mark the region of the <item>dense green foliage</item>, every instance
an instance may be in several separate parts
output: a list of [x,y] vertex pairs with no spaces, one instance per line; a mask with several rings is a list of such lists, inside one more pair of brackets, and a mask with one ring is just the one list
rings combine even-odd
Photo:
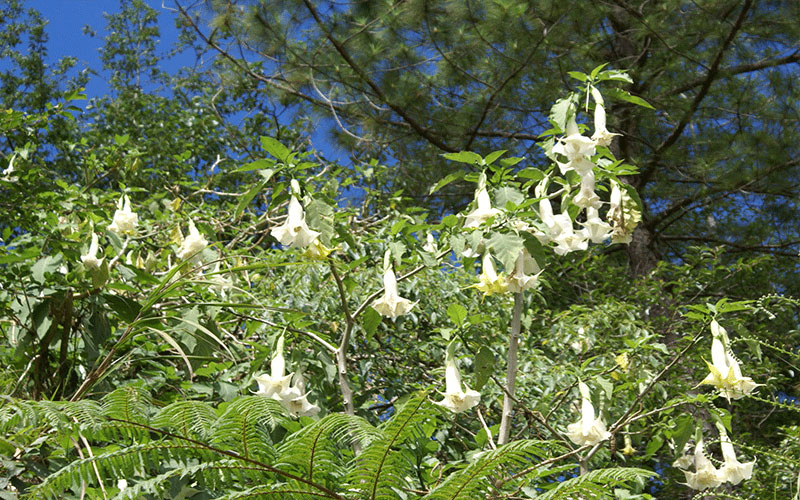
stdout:
[[[361,143],[344,138],[358,161],[346,166],[327,161],[306,145],[309,122],[302,105],[288,127],[277,116],[283,106],[297,104],[284,93],[279,102],[241,68],[219,59],[210,68],[166,72],[156,42],[155,12],[137,0],[110,16],[102,63],[111,74],[109,95],[86,100],[66,61],[44,74],[44,24],[36,13],[6,1],[2,23],[3,54],[19,69],[1,75],[4,99],[0,116],[0,498],[694,498],[679,469],[671,464],[703,433],[708,452],[719,466],[722,454],[714,423],[727,427],[741,461],[757,461],[753,478],[736,486],[727,484],[704,493],[707,498],[787,498],[799,494],[798,303],[792,296],[796,258],[727,248],[678,245],[668,260],[653,261],[646,274],[633,274],[622,244],[592,247],[558,256],[514,225],[519,219],[538,225],[542,179],[563,179],[549,186],[557,208],[575,217],[575,172],[562,175],[550,161],[532,150],[534,136],[562,134],[571,109],[591,128],[582,92],[551,105],[559,95],[578,89],[590,76],[538,70],[534,79],[528,66],[543,66],[554,54],[564,69],[595,67],[595,62],[615,61],[617,46],[595,29],[609,15],[613,33],[625,33],[636,43],[656,43],[602,9],[583,9],[581,22],[551,5],[552,35],[538,49],[526,12],[513,2],[467,11],[470,4],[359,4],[353,11],[325,12],[380,85],[396,85],[388,99],[405,111],[427,115],[425,125],[449,148],[431,148],[429,140],[403,138],[410,126],[380,106],[354,69],[325,75],[324,94],[349,104],[336,110],[346,126],[371,139]],[[597,82],[609,99],[609,123],[626,135],[609,150],[598,151],[597,187],[604,206],[610,198],[610,181],[631,178],[642,191],[645,226],[659,234],[654,213],[686,194],[662,174],[680,166],[704,181],[673,227],[692,238],[709,213],[729,232],[718,237],[791,237],[773,223],[792,216],[791,202],[733,228],[730,222],[749,200],[703,196],[724,184],[721,194],[744,190],[739,177],[721,185],[725,172],[741,172],[737,162],[754,161],[752,193],[792,188],[757,163],[774,164],[788,149],[795,131],[773,135],[774,142],[757,156],[755,150],[721,161],[724,144],[757,141],[758,133],[742,128],[723,140],[716,113],[722,106],[705,108],[692,147],[709,144],[702,170],[682,135],[654,164],[646,145],[675,124],[677,94],[653,100],[652,89],[682,86],[696,80],[678,74],[681,61],[642,57],[632,88],[621,72]],[[509,293],[483,296],[475,287],[480,258],[463,257],[466,248],[491,250],[507,277],[522,249],[529,249],[543,269],[537,288],[522,295],[514,412],[508,444],[498,444],[515,299]],[[762,386],[742,399],[728,401],[700,383],[709,372],[712,318],[729,330],[732,351],[744,372]],[[303,371],[309,399],[321,408],[319,415],[295,417],[276,401],[257,394],[253,377],[268,371],[282,336],[288,371]],[[296,85],[304,93],[310,77],[292,66],[314,53],[314,65],[341,57],[317,28],[257,47],[263,54],[277,54],[274,70],[288,73],[273,83]],[[297,179],[307,224],[333,253],[322,259],[301,249],[281,248],[271,230],[282,223]],[[504,212],[483,226],[466,231],[455,206],[441,211],[435,202],[467,185],[471,191],[484,171],[493,203]],[[765,37],[792,44],[779,17],[773,24],[763,14],[793,7],[769,3],[712,6],[730,22],[706,30],[708,39],[724,38],[741,11],[751,12],[740,31],[773,28]],[[431,403],[445,392],[445,352],[450,341],[466,384],[481,393],[481,405],[457,415]],[[593,447],[575,445],[566,435],[580,414],[579,380],[591,386],[593,406],[614,436]],[[676,29],[702,30],[698,16],[677,16],[678,8],[646,11],[641,25],[674,51],[690,53]],[[373,307],[387,262],[400,279],[400,294],[415,303],[408,315],[384,319]],[[439,154],[441,149],[494,149],[496,136],[472,134],[472,118],[524,143],[526,161],[501,152]],[[795,102],[788,98],[779,116],[768,93],[735,93],[743,107],[767,99],[751,124],[773,128],[792,113]],[[253,21],[232,7],[210,27],[221,40],[253,35]],[[139,217],[132,235],[109,228],[124,192]],[[664,120],[647,120],[621,88],[650,99]],[[418,53],[409,50],[413,36],[447,38],[437,56],[421,43]],[[195,253],[183,254],[192,221],[209,245]],[[182,45],[210,50],[183,17]],[[433,56],[438,66],[419,71],[391,70]],[[494,97],[487,90],[513,73],[522,57],[532,58]],[[374,17],[395,27],[350,32]],[[292,15],[273,18],[261,27],[277,34]],[[751,61],[750,46],[736,37],[737,60]],[[781,72],[774,74],[776,96],[792,92]],[[96,267],[87,257],[92,234],[100,236]],[[446,166],[454,175],[443,179],[418,165]],[[714,83],[732,82],[747,72],[719,72]],[[718,46],[696,43],[704,61]],[[261,6],[268,13],[295,4],[274,2]],[[546,136],[539,142],[550,159],[553,144]],[[25,92],[18,76],[41,84]],[[611,14],[633,16],[620,1]],[[292,10],[309,25],[310,8]],[[569,38],[589,28],[584,44]],[[19,33],[37,50],[21,48]]]

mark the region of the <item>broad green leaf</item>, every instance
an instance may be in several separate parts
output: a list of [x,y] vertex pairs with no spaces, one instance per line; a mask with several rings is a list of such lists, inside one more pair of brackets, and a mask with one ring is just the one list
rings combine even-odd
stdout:
[[480,390],[488,380],[493,371],[494,365],[494,355],[491,349],[486,346],[482,346],[476,356],[474,361],[475,389]]
[[643,99],[637,96],[632,95],[628,92],[623,90],[617,89],[612,89],[605,90],[605,94],[611,98],[627,102],[643,107],[654,110],[656,109],[648,103]]
[[474,152],[466,151],[462,151],[457,153],[447,153],[443,155],[446,159],[458,162],[473,165],[483,165],[484,161],[482,157]]
[[447,315],[451,322],[452,322],[457,326],[461,326],[465,320],[467,316],[467,310],[464,306],[455,303],[450,305],[447,309]]
[[287,148],[277,140],[271,137],[261,136],[261,142],[262,148],[267,152],[282,162],[286,162],[291,152],[288,148]]

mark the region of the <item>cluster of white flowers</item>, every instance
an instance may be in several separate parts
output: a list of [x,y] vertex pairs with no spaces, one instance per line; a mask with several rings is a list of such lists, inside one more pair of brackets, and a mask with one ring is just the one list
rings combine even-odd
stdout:
[[[718,470],[706,454],[702,438],[698,440],[693,455],[685,455],[678,459],[673,465],[682,469],[684,473],[687,485],[694,490],[703,490],[717,487],[726,482],[736,485],[743,481],[751,478],[753,470],[754,462],[741,463],[736,456],[734,448],[723,425],[717,422],[717,427],[720,437],[720,444],[724,463]],[[687,470],[694,464],[694,472]]]
[[271,361],[271,375],[264,374],[254,377],[258,385],[258,389],[255,394],[277,400],[292,416],[314,416],[320,411],[319,407],[308,402],[307,398],[308,394],[305,390],[305,382],[301,372],[295,372],[285,375],[285,360],[283,356],[284,338],[282,335],[278,340],[276,349]]

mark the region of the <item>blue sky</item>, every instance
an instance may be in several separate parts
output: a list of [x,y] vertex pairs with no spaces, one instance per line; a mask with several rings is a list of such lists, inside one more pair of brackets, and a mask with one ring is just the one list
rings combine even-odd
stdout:
[[[99,74],[91,76],[86,88],[87,98],[99,97],[108,93],[109,89],[106,83],[107,75],[101,71],[100,51],[106,32],[106,20],[103,14],[112,14],[121,11],[118,0],[29,0],[26,5],[38,10],[49,21],[47,32],[49,37],[48,56],[49,63],[53,64],[62,57],[73,56],[79,59],[75,71],[91,68]],[[332,124],[330,120],[322,120],[311,137],[313,146],[327,158],[345,164],[350,164],[347,153],[334,145],[331,140],[330,132]],[[175,26],[173,12],[162,7],[162,0],[144,0],[147,5],[159,12],[159,29],[161,37],[159,52],[166,54],[177,39],[178,31]],[[170,62],[175,69],[196,63],[193,54],[183,53],[172,58]],[[83,33],[84,26],[89,26],[96,35],[92,36]],[[168,8],[171,2],[167,0],[165,4]]]

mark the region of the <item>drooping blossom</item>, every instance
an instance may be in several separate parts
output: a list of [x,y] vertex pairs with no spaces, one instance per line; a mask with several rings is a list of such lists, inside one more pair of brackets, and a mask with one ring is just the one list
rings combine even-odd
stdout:
[[740,399],[749,394],[761,384],[757,384],[749,377],[743,377],[739,363],[730,351],[730,342],[726,331],[715,320],[710,324],[713,337],[711,352],[712,363],[706,362],[710,372],[700,385],[711,385],[719,389],[721,395],[728,399]]
[[610,204],[607,216],[608,220],[612,227],[611,239],[612,243],[622,243],[627,244],[632,242],[633,232],[641,218],[641,213],[638,208],[635,201],[621,188],[618,182],[611,180],[612,189],[610,196]]
[[391,254],[387,250],[384,260],[384,273],[383,277],[384,291],[383,296],[372,303],[372,306],[380,315],[394,319],[398,317],[409,313],[416,303],[404,298],[400,297],[399,294],[396,276],[391,265]]
[[325,260],[337,248],[329,248],[322,243],[319,237],[311,241],[303,255],[314,260]]
[[87,269],[99,269],[103,262],[104,258],[97,258],[98,247],[99,243],[97,234],[93,232],[92,235],[90,246],[86,254],[80,256],[81,261]]
[[597,209],[600,205],[600,200],[595,191],[595,175],[593,171],[589,169],[581,178],[579,193],[573,198],[572,202],[577,206],[581,208],[586,208],[591,207]]
[[584,158],[587,156],[592,157],[595,153],[595,141],[588,137],[581,135],[573,115],[567,123],[566,136],[559,139],[552,149],[553,153],[560,154],[567,157],[570,162]]
[[299,183],[294,178],[291,182],[292,190],[292,195],[289,202],[287,218],[283,224],[271,229],[271,235],[277,239],[284,246],[299,248],[305,248],[313,242],[320,236],[319,232],[309,229],[306,223],[304,210],[298,198],[300,191]]
[[465,228],[476,228],[480,226],[487,220],[500,214],[501,210],[492,207],[491,200],[486,187],[485,177],[483,173],[475,194],[476,208],[466,216]]
[[481,395],[476,391],[471,389],[464,384],[463,387],[461,378],[454,352],[455,350],[455,342],[451,342],[448,346],[446,354],[445,367],[445,386],[444,400],[435,403],[455,413],[459,413],[470,409],[479,403]]
[[485,297],[495,294],[501,294],[508,291],[508,283],[505,276],[497,273],[494,264],[494,260],[488,250],[483,254],[482,265],[482,271],[478,278],[479,282],[473,286],[484,293]]
[[691,472],[687,470],[683,470],[687,485],[694,490],[704,490],[708,488],[714,488],[722,484],[724,480],[709,458],[705,455],[704,444],[702,438],[696,444],[694,456],[694,462],[695,472]]
[[592,94],[595,102],[594,119],[594,133],[591,138],[596,141],[597,145],[606,147],[610,145],[614,136],[621,135],[616,133],[612,133],[607,130],[606,123],[606,114],[602,97],[599,91],[593,87],[592,90]]
[[271,359],[271,375],[263,374],[253,377],[258,385],[258,389],[255,394],[281,401],[282,397],[289,389],[289,384],[293,374],[285,375],[285,359],[283,355],[284,345],[284,338],[282,334],[278,339],[275,351]]
[[516,261],[514,271],[508,277],[508,291],[515,293],[522,292],[529,289],[534,288],[538,285],[538,280],[541,270],[537,262],[529,253],[526,249],[523,249]]
[[191,219],[189,221],[189,234],[183,240],[176,254],[179,259],[184,260],[195,257],[197,253],[208,247],[208,243],[204,236],[200,233]]
[[726,432],[725,428],[721,423],[717,423],[717,427],[720,435],[720,444],[723,456],[724,462],[723,466],[719,469],[720,478],[735,485],[739,484],[741,481],[750,479],[753,472],[754,462],[741,463],[737,459],[733,445]]
[[114,214],[112,223],[108,227],[109,230],[118,234],[132,235],[135,234],[137,223],[138,225],[138,214],[131,211],[131,204],[128,195],[122,195],[117,204],[118,207]]
[[586,210],[586,221],[582,224],[586,234],[590,241],[597,244],[602,243],[610,237],[611,230],[611,226],[600,218],[597,209],[593,207],[588,207]]
[[591,395],[589,389],[583,382],[579,382],[579,390],[581,394],[581,417],[579,421],[568,425],[567,430],[567,437],[574,443],[580,446],[587,445],[593,445],[602,441],[610,438],[611,434],[607,431],[606,426],[599,415],[596,419],[594,408],[591,402]]
[[320,409],[317,405],[311,404],[307,399],[308,393],[305,389],[305,382],[302,373],[298,371],[294,373],[293,377],[292,386],[285,391],[276,395],[278,400],[291,415],[296,417],[305,416],[313,416],[319,413]]

